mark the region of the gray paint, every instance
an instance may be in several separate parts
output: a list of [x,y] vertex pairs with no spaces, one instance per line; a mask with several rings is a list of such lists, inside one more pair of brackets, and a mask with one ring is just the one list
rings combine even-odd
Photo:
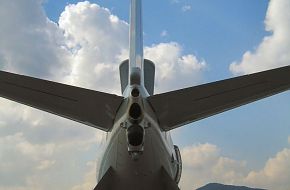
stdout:
[[0,96],[50,113],[57,115],[106,131],[110,131],[114,123],[115,116],[120,105],[124,98],[119,96],[114,95],[77,87],[39,79],[21,75],[14,74],[2,71],[0,71]]
[[146,89],[149,94],[149,95],[153,95],[154,93],[155,74],[155,66],[153,62],[149,60],[145,59],[144,62],[144,85]]
[[125,90],[128,85],[129,77],[129,61],[128,59],[124,61],[120,64],[119,68],[120,78],[121,86],[121,90],[122,94],[123,94]]
[[[144,116],[140,125],[143,125],[145,129],[144,150],[138,160],[133,160],[128,151],[128,145],[126,135],[126,125],[120,125],[126,122],[130,125],[127,115],[129,104],[130,106],[132,97],[128,94],[126,94],[126,98],[122,104],[117,114],[115,124],[112,131],[108,135],[108,139],[106,149],[101,162],[98,180],[101,184],[105,183],[104,180],[113,180],[113,187],[105,187],[97,186],[95,190],[110,189],[143,189],[164,189],[164,179],[166,184],[170,186],[166,188],[174,189],[178,189],[178,185],[173,181],[177,173],[178,163],[171,138],[168,132],[162,132],[159,127],[156,117],[146,99],[146,91],[143,86],[134,86],[129,89],[138,88],[140,91],[142,109],[144,110]],[[113,172],[114,178],[108,177],[107,172]],[[149,123],[151,125],[145,125]]]
[[202,85],[156,95],[147,98],[157,116],[160,126],[163,130],[167,131],[198,120],[226,111],[252,102],[284,91],[290,89],[290,66],[280,68],[271,70],[220,81]]
[[[142,1],[140,0],[131,0],[130,15],[130,22],[129,45],[130,43],[129,50],[129,66],[130,64],[129,76],[130,76],[133,69],[137,67],[138,68],[142,71],[143,71],[143,37],[142,8]],[[144,76],[142,72],[140,77],[141,79],[143,85],[144,83]]]

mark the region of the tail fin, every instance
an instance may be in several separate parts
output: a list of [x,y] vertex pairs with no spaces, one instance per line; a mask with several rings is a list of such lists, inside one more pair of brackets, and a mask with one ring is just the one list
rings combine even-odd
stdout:
[[138,78],[141,84],[138,85],[144,85],[144,80],[143,65],[144,61],[143,56],[143,39],[142,18],[142,1],[140,0],[131,0],[130,19],[130,45],[129,66],[129,80],[130,84],[132,84],[136,83],[135,81],[131,81],[133,75]]
[[129,61],[128,59],[124,61],[120,64],[119,69],[120,77],[121,87],[121,91],[123,95],[124,93],[124,92],[128,85],[129,77]]
[[155,74],[155,66],[153,62],[149,60],[145,59],[144,62],[144,85],[149,95],[153,95],[154,93]]
[[145,87],[149,95],[153,95],[154,91],[155,68],[154,63],[149,60],[144,60],[143,55],[143,40],[142,17],[142,0],[131,0],[130,17],[130,52],[129,59],[122,62],[119,68],[120,69],[121,89],[123,94],[128,85],[135,85],[133,84],[141,85]]
[[[155,66],[153,62],[149,60],[145,59],[144,60],[144,85],[149,95],[153,95],[154,93],[155,74]],[[121,87],[122,95],[129,83],[129,60],[126,60],[122,62],[119,67],[120,77]]]

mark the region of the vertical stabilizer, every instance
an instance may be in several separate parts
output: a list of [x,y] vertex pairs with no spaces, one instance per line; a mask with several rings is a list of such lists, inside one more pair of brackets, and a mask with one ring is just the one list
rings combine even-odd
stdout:
[[130,17],[130,38],[129,36],[130,41],[130,45],[129,66],[129,80],[131,85],[140,82],[140,85],[144,85],[143,63],[144,62],[143,57],[143,39],[142,18],[142,1],[140,0],[131,0]]
[[155,67],[153,62],[149,60],[144,60],[143,53],[143,38],[142,15],[142,0],[131,0],[130,15],[130,34],[129,32],[130,48],[129,46],[130,52],[129,59],[122,62],[119,68],[120,73],[121,85],[121,89],[123,94],[128,85],[139,85],[144,86],[150,96],[154,94]]

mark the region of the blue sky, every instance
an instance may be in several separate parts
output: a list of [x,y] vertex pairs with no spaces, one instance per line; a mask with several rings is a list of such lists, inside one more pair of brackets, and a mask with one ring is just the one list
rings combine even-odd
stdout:
[[[144,32],[145,56],[155,61],[157,69],[157,91],[165,91],[218,80],[280,66],[289,65],[290,61],[289,14],[290,3],[286,0],[269,1],[263,0],[158,0],[144,0]],[[14,0],[5,0],[0,7],[0,18],[5,18],[0,26],[0,47],[0,67],[13,72],[17,72],[113,93],[119,93],[117,66],[122,59],[126,58],[128,27],[122,20],[128,22],[129,14],[129,1],[111,0],[92,1],[80,4],[76,1],[52,0],[29,0],[25,3]],[[175,143],[180,146],[184,159],[184,172],[181,186],[185,190],[210,182],[217,182],[273,188],[283,190],[290,185],[290,151],[289,147],[290,127],[290,93],[286,92],[281,94],[205,119],[175,130],[172,134]],[[58,183],[62,180],[64,189],[81,190],[91,187],[95,179],[95,157],[99,156],[98,152],[103,135],[93,129],[6,101],[1,99],[0,118],[0,162],[5,164],[0,165],[0,190],[56,188],[44,177],[51,176],[58,176],[51,179]],[[110,19],[111,13],[120,19],[114,28]],[[16,182],[1,182],[1,175],[5,179],[17,176]],[[9,160],[19,163],[18,169],[13,168]],[[29,163],[30,168],[25,168],[21,163]],[[70,174],[66,180],[62,179],[66,172]],[[272,172],[274,177],[266,176],[267,172]],[[73,158],[67,163],[64,158]],[[275,176],[285,176],[276,180]],[[98,3],[98,8],[91,6]],[[76,4],[65,9],[70,4]],[[109,82],[107,76],[112,76]]]
[[[144,39],[144,45],[150,45],[154,43],[176,41],[182,45],[186,53],[194,53],[207,60],[213,73],[219,73],[218,77],[211,73],[207,76],[208,80],[218,80],[232,75],[228,70],[228,64],[241,57],[246,50],[253,49],[262,40],[264,36],[268,34],[265,30],[264,21],[268,4],[266,0],[259,1],[243,0],[238,0],[233,2],[226,0],[219,0],[213,2],[209,0],[190,0],[186,1],[182,0],[177,3],[169,0],[153,1],[143,1],[144,29],[145,34]],[[112,13],[128,22],[129,16],[129,0],[123,1],[103,0],[105,1],[91,1],[110,9]],[[47,0],[44,7],[49,18],[57,22],[64,6],[68,3],[74,3],[78,1],[57,1]],[[184,12],[180,9],[186,5],[191,6],[191,10]],[[160,34],[164,30],[168,31],[168,36],[161,38]]]
[[[155,43],[175,41],[182,45],[184,53],[193,53],[206,60],[209,66],[203,82],[207,82],[224,79],[233,76],[228,68],[230,63],[241,58],[245,51],[250,50],[254,50],[257,46],[269,32],[265,31],[265,26],[264,22],[268,5],[268,1],[236,0],[238,1],[219,0],[213,2],[209,0],[181,0],[177,2],[165,0],[157,1],[152,1],[148,0],[143,2],[144,26],[144,45],[150,45]],[[186,145],[190,143],[209,142],[216,144],[222,147],[225,154],[238,159],[244,159],[254,162],[252,166],[257,168],[272,155],[278,150],[287,145],[286,139],[290,133],[290,127],[280,122],[281,120],[285,121],[290,112],[290,107],[285,104],[289,98],[289,93],[285,93],[229,112],[192,124],[181,130],[182,136],[185,134],[186,138],[176,135],[176,141],[182,145]],[[114,14],[128,22],[129,1],[120,1],[106,0],[104,1],[91,1],[109,9]],[[53,1],[49,0],[44,5],[48,17],[57,22],[61,12],[67,3],[74,3],[78,1]],[[185,12],[181,8],[186,5],[191,6],[191,9]],[[168,36],[163,37],[159,35],[165,30],[168,32]],[[290,125],[290,120],[286,120],[287,124]],[[256,155],[257,149],[262,150]],[[263,148],[267,145],[267,149]]]
[[[166,0],[157,1],[147,0],[143,2],[144,26],[144,45],[150,45],[155,43],[175,41],[181,44],[185,53],[193,53],[206,60],[209,66],[204,77],[204,82],[208,82],[234,76],[228,69],[230,63],[241,58],[245,51],[250,50],[254,50],[263,39],[263,38],[270,33],[265,31],[265,26],[264,22],[268,5],[268,1],[264,0],[260,1],[244,0],[229,1],[225,0],[212,1],[208,0],[181,0],[177,2]],[[290,106],[284,103],[290,98],[289,93],[285,93],[223,114],[189,125],[184,129],[180,129],[174,137],[177,143],[183,146],[193,143],[204,143],[209,142],[217,145],[222,148],[224,154],[239,160],[247,160],[252,167],[258,169],[270,156],[275,154],[279,150],[287,145],[287,138],[290,133],[290,120],[284,118],[289,118],[290,110]],[[112,13],[128,22],[129,1],[120,1],[106,0],[104,1],[91,1],[110,9]],[[67,1],[53,1],[49,0],[44,6],[48,16],[56,22]],[[181,10],[184,5],[188,5],[192,8],[185,12]],[[159,35],[165,30],[168,32],[168,36],[163,37]],[[258,155],[256,150],[260,150]],[[68,3],[74,3],[74,0]]]

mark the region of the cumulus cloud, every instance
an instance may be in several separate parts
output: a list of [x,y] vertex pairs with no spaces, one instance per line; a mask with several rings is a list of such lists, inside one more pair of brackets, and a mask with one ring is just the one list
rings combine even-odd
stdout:
[[[107,9],[96,4],[92,4],[88,2],[82,2],[75,5],[69,5],[61,15],[59,22],[59,26],[64,32],[68,47],[73,50],[73,64],[71,76],[68,81],[74,84],[108,92],[120,93],[119,85],[120,87],[118,68],[120,62],[128,58],[128,23],[121,20]],[[157,68],[156,75],[157,73],[156,83],[163,82],[166,74],[174,74],[166,78],[176,79],[179,74],[184,74],[182,80],[175,83],[171,88],[175,88],[187,86],[200,82],[202,70],[206,64],[204,60],[199,61],[193,54],[185,55],[182,54],[182,48],[178,43],[172,42],[170,43],[163,43],[150,46],[145,48],[145,57],[154,60]],[[168,90],[168,87],[163,87],[156,85],[157,91]],[[164,82],[172,84],[173,80]],[[110,76],[110,80],[107,80],[107,76]],[[167,31],[162,33],[166,35]],[[159,75],[163,75],[160,79]]]
[[163,30],[160,35],[161,37],[165,37],[168,36],[168,31],[167,30]]
[[12,1],[5,0],[1,1],[0,14],[1,21],[0,32],[0,41],[1,69],[7,70],[20,73],[27,74],[44,78],[57,78],[57,76],[64,75],[68,72],[71,72],[68,66],[69,52],[64,47],[64,38],[61,31],[56,24],[48,20],[41,6],[41,0],[32,0],[22,1],[10,0]]
[[261,187],[270,189],[285,190],[285,188],[290,187],[290,149],[285,149],[277,153],[277,155],[273,158],[271,158],[266,162],[265,166],[262,170],[258,171],[252,171],[248,174],[244,180],[245,182],[246,183],[254,185],[258,185]]
[[[87,1],[72,5],[68,5],[60,16],[59,23],[60,28],[64,31],[64,33],[68,47],[73,50],[72,71],[71,76],[67,80],[74,84],[103,91],[120,94],[119,83],[118,66],[121,61],[120,56],[128,47],[128,24],[120,19],[116,16],[111,14],[109,10],[96,4],[92,4]],[[110,80],[108,80],[107,76],[110,76]]]
[[[93,160],[97,157],[97,153],[101,150],[101,140],[104,139],[103,133],[88,127],[45,113],[37,111],[27,107],[18,105],[15,103],[1,100],[0,116],[0,120],[3,121],[0,130],[0,158],[1,162],[0,167],[0,190],[13,189],[41,190],[48,189],[70,189],[74,184],[82,183],[82,179],[87,170],[81,169],[86,167],[84,158]],[[73,174],[68,177],[68,173]]]
[[184,13],[185,12],[189,11],[193,8],[189,5],[185,5],[184,6],[183,5],[181,9]]
[[245,74],[273,68],[278,67],[289,65],[290,61],[290,39],[289,35],[290,29],[290,15],[289,11],[290,7],[290,1],[286,0],[276,0],[274,1],[269,1],[269,4],[266,17],[265,23],[267,31],[273,33],[270,35],[265,37],[263,40],[254,51],[247,51],[243,56],[241,62],[235,62],[230,65],[230,71],[235,74]]
[[222,182],[228,184],[232,184],[235,180],[246,174],[246,162],[234,160],[227,157],[223,157],[220,152],[219,148],[215,145],[210,144],[201,144],[195,145],[188,147],[182,148],[181,153],[184,167],[182,178],[180,184],[181,189],[190,190],[188,189],[197,188],[210,182]]
[[156,71],[156,82],[155,82],[157,93],[177,89],[183,87],[187,87],[192,86],[196,84],[202,80],[202,72],[206,67],[206,63],[204,60],[200,60],[195,56],[191,54],[186,55],[182,55],[182,48],[179,44],[174,42],[168,43],[162,43],[153,45],[150,47],[146,47],[144,53],[145,57],[151,60],[155,63]]
[[37,169],[40,170],[45,170],[53,166],[56,162],[55,160],[41,160],[39,166],[37,166]]
[[[82,160],[84,156],[93,160],[96,158],[97,151],[100,151],[98,143],[96,141],[96,137],[89,140],[83,138],[78,141],[72,138],[70,142],[53,142],[53,138],[51,141],[38,143],[33,142],[22,133],[17,133],[17,134],[5,136],[0,138],[1,155],[0,157],[1,161],[0,168],[0,190],[4,189],[22,187],[26,189],[70,189],[74,184],[81,183],[81,180],[85,174],[85,172],[82,168],[86,167]],[[43,134],[38,134],[39,136],[43,136]],[[59,131],[55,130],[56,134]]]
[[[57,24],[48,19],[41,5],[42,0],[29,0],[21,2],[14,0],[3,0],[0,7],[0,69],[57,81],[108,92],[120,94],[118,70],[119,63],[128,57],[128,23],[121,20],[107,9],[96,4],[92,4],[86,1],[67,6],[61,15]],[[65,119],[5,100],[0,99],[0,190],[34,190],[57,189],[90,189],[96,185],[96,168],[94,159],[100,155],[101,144],[105,134],[92,128]],[[202,71],[206,64],[205,61],[199,59],[192,54],[184,55],[179,44],[173,42],[153,45],[146,48],[146,56],[156,62],[157,74],[157,91],[164,91],[173,88],[168,84],[172,83],[175,89],[195,83],[202,78]]]
[[251,171],[248,167],[246,161],[242,161],[229,158],[222,155],[220,149],[215,145],[210,144],[199,144],[183,148],[181,152],[183,160],[184,169],[180,185],[182,189],[188,190],[193,188],[197,188],[210,182],[216,182],[228,184],[241,185],[271,189],[283,190],[290,186],[290,149],[286,148],[276,154],[273,158],[269,158],[262,169],[257,171]]
[[76,185],[71,189],[74,190],[84,190],[93,189],[96,185],[97,184],[96,179],[96,171],[97,165],[95,161],[87,162],[87,164],[86,164],[88,172],[86,174],[83,179],[83,182],[80,184]]

